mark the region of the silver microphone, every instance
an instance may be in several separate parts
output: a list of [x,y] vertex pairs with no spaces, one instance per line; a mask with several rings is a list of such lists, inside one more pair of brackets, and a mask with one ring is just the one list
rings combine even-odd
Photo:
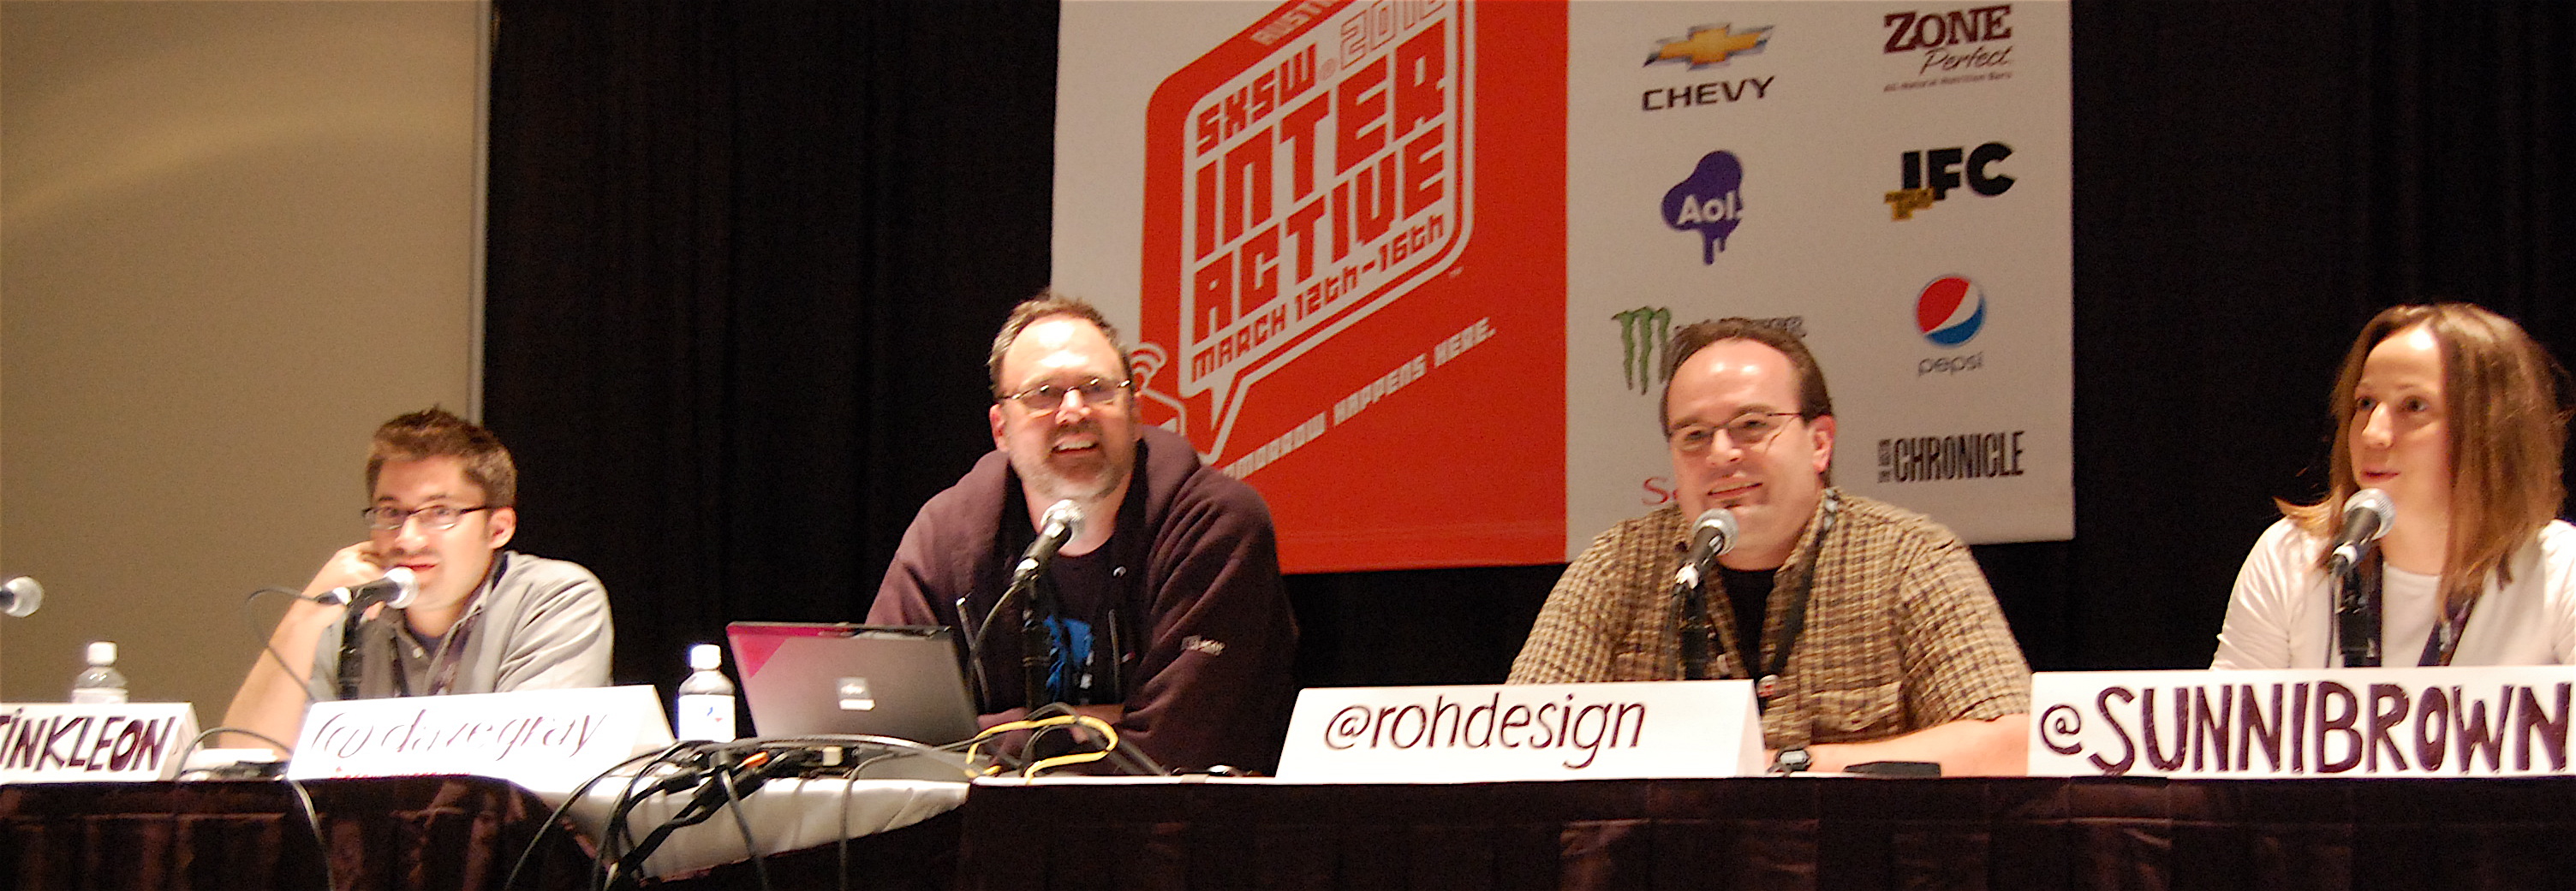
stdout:
[[10,617],[22,617],[32,614],[43,604],[44,589],[36,580],[26,576],[15,576],[0,584],[0,613]]
[[1041,516],[1037,538],[1031,545],[1015,569],[1014,577],[1026,577],[1040,570],[1050,561],[1060,547],[1078,535],[1084,519],[1083,512],[1077,503],[1069,498],[1052,504]]
[[1724,508],[1712,508],[1699,516],[1692,526],[1690,556],[1676,573],[1675,582],[1677,586],[1696,587],[1711,572],[1717,559],[1732,549],[1738,532],[1738,522],[1732,512]]
[[318,602],[330,605],[359,605],[381,602],[388,607],[398,609],[408,607],[418,598],[418,588],[414,572],[406,567],[398,566],[387,570],[381,578],[356,585],[335,588],[314,599]]
[[2378,539],[2386,535],[2393,526],[2395,517],[2393,503],[2382,490],[2371,488],[2358,491],[2348,498],[2343,509],[2341,530],[2333,544],[2330,559],[2330,575],[2339,577],[2356,565]]

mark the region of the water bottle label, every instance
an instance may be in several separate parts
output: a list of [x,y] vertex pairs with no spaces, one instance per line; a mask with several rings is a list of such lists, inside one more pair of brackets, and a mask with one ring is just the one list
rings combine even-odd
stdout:
[[675,728],[677,737],[687,740],[731,741],[737,738],[734,727],[735,705],[733,696],[706,694],[684,694],[677,697]]

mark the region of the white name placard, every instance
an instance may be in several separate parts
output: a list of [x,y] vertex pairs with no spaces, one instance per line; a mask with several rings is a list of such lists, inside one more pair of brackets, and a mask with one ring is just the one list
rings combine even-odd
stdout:
[[2048,776],[2141,775],[2201,778],[2489,777],[2570,774],[2571,693],[2576,691],[2576,667],[2455,667],[2223,671],[2042,672],[2034,676],[2030,774]]
[[1304,782],[1466,782],[1629,778],[1726,777],[1760,773],[1763,753],[1750,680],[1536,685],[1489,685],[1305,689],[1298,698],[1279,768],[1280,778]]
[[565,790],[639,752],[665,746],[673,740],[653,686],[638,686],[317,702],[307,712],[287,776],[296,779],[437,774],[481,775],[510,780],[538,791]]
[[181,753],[199,732],[192,706],[186,703],[65,704],[0,704],[0,782],[63,782],[148,781],[174,778],[180,769]]

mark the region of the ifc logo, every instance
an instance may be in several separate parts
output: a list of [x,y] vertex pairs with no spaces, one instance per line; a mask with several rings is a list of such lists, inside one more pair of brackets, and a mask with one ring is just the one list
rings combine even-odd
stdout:
[[1916,306],[1917,328],[1930,343],[1946,348],[1954,348],[1974,338],[1981,329],[1985,318],[1986,302],[1982,289],[1967,277],[1952,275],[1932,280],[1919,293]]

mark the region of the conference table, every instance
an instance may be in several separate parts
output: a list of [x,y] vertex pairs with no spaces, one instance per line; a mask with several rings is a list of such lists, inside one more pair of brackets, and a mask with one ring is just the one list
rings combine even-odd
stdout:
[[[978,781],[957,808],[893,830],[657,880],[671,889],[758,888],[761,871],[779,888],[1028,889],[1295,888],[1404,889],[1639,888],[2295,889],[2576,887],[2576,777],[2457,780],[2168,780],[2148,778],[1883,779],[1798,777],[1350,786],[1228,779]],[[321,859],[298,806],[280,782],[0,786],[0,883],[19,888],[319,888]],[[522,850],[531,854],[518,888],[583,888],[591,849],[560,828],[528,848],[549,811],[527,791],[487,778],[423,777],[307,782],[325,831],[335,881],[343,888],[496,888]]]

